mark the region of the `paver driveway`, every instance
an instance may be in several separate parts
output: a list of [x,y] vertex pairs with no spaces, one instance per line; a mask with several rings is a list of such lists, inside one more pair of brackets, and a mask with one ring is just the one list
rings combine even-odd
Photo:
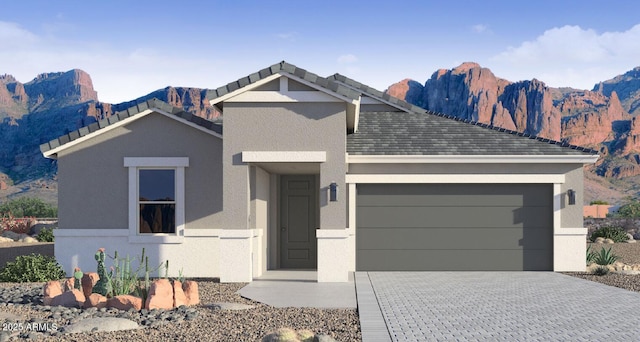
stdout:
[[363,341],[576,341],[640,341],[640,293],[633,292],[552,272],[356,272],[356,283]]

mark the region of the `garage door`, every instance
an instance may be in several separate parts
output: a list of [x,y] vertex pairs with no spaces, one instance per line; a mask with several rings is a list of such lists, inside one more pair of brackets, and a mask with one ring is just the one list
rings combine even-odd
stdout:
[[553,194],[551,184],[357,184],[356,269],[363,271],[412,271],[541,270],[553,270]]

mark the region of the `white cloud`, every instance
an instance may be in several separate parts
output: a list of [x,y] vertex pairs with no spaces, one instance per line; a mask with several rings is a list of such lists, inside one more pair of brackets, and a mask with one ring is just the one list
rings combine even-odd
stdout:
[[490,59],[492,65],[489,66],[495,73],[504,77],[519,77],[511,80],[538,78],[552,86],[570,86],[587,89],[591,88],[595,83],[611,78],[640,64],[640,24],[622,32],[609,32],[599,33],[592,29],[584,29],[578,26],[567,26],[549,29],[532,41],[526,41],[515,47],[510,47]]
[[476,32],[477,33],[482,33],[487,31],[488,30],[488,26],[483,24],[476,24],[471,27],[472,31]]
[[337,60],[339,64],[349,64],[354,63],[358,61],[358,59],[355,55],[351,54],[347,54],[339,56]]
[[291,42],[295,41],[298,35],[297,32],[289,32],[285,33],[280,33],[275,36],[278,38],[284,40],[291,41]]

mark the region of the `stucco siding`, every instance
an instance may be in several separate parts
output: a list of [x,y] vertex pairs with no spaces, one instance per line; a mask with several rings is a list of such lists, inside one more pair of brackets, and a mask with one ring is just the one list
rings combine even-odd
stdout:
[[59,176],[59,216],[61,229],[120,229],[128,227],[128,171],[124,164],[124,157],[189,157],[189,166],[185,170],[185,220],[187,229],[210,228],[220,228],[222,211],[222,167],[221,163],[222,141],[218,138],[178,122],[161,114],[152,113],[127,125],[108,131],[82,143],[71,147],[58,154]]
[[224,166],[224,205],[225,213],[224,226],[228,229],[247,229],[250,213],[248,209],[249,183],[249,173],[247,165],[242,162],[241,155],[242,151],[327,151],[327,161],[320,164],[320,228],[346,228],[345,191],[340,191],[338,202],[328,202],[328,188],[331,182],[336,182],[341,189],[345,189],[345,179],[346,167],[344,154],[346,143],[346,103],[225,103],[224,113],[225,141],[223,154]]

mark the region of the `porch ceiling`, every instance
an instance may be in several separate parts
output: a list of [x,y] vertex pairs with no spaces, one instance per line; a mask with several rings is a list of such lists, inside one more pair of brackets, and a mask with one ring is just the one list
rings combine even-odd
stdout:
[[270,173],[275,174],[320,174],[320,163],[295,163],[275,162],[272,163],[253,163],[251,164],[259,167]]

